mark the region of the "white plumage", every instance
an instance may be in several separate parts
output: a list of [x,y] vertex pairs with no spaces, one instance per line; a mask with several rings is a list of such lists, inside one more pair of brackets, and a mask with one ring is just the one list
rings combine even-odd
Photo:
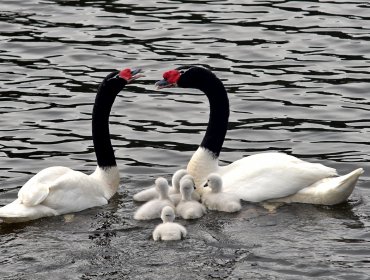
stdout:
[[162,177],[158,177],[155,182],[155,188],[159,194],[159,198],[148,201],[139,208],[134,215],[134,219],[139,220],[147,220],[160,218],[162,209],[166,206],[170,206],[170,207],[174,208],[174,206],[168,195],[168,191],[169,187],[166,179]]
[[184,219],[196,219],[202,217],[206,212],[204,205],[203,205],[197,201],[192,199],[192,194],[194,190],[194,185],[193,180],[188,177],[185,177],[180,180],[180,190],[182,195],[182,199],[181,200],[176,207],[176,214]]
[[[56,166],[47,168],[41,171],[31,178],[20,190],[18,194],[18,199],[0,209],[0,217],[5,222],[22,222],[39,218],[81,211],[88,208],[107,204],[110,197],[115,193],[119,183],[119,173],[117,168],[113,167],[109,170],[102,170],[99,166],[94,173],[90,175],[64,167],[60,167]],[[109,176],[104,176],[108,172]]]
[[[157,192],[155,187],[151,187],[149,188],[139,192],[132,197],[136,201],[143,202],[158,198],[159,196],[158,192]],[[183,176],[187,174],[187,172],[185,169],[181,169],[176,171],[172,177],[172,187],[169,188],[169,195],[178,194],[180,194],[180,180]]]
[[[295,157],[281,153],[262,153],[249,156],[236,161],[226,166],[218,166],[218,158],[214,158],[210,152],[200,146],[188,164],[188,171],[194,178],[195,183],[199,192],[203,193],[202,185],[210,173],[218,173],[222,178],[224,192],[236,194],[242,200],[254,202],[259,202],[279,199],[281,201],[331,205],[342,202],[349,197],[352,192],[359,177],[363,172],[362,168],[357,169],[349,174],[338,177],[335,169],[327,167],[318,163],[311,163],[303,161]],[[327,188],[326,184],[331,181],[332,188]]]
[[212,190],[209,192],[204,192],[202,196],[202,202],[209,210],[213,210],[232,213],[232,212],[236,212],[241,210],[241,205],[239,197],[235,194],[222,192],[222,178],[218,174],[212,173],[207,178],[207,183],[208,187]]
[[[175,193],[170,194],[170,198],[171,200],[174,204],[176,206],[178,205],[182,198],[182,195],[180,191],[180,180],[187,179],[191,180],[193,182],[193,186],[194,184],[193,177],[190,175],[186,173],[186,175],[185,175],[181,178],[180,179],[178,183],[178,191]],[[200,201],[201,200],[200,195],[198,192],[193,191],[191,194],[191,199],[196,201]],[[194,189],[195,191],[195,186]]]
[[171,207],[167,206],[162,209],[161,216],[163,223],[157,226],[156,227],[153,232],[153,239],[156,241],[165,241],[178,240],[182,239],[186,237],[187,233],[186,229],[182,225],[173,222],[175,218],[174,210]]

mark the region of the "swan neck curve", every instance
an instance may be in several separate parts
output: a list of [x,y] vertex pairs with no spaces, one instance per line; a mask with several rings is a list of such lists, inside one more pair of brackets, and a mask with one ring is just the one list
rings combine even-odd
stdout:
[[111,110],[113,104],[117,95],[123,88],[127,83],[124,79],[120,79],[119,84],[116,84],[113,86],[105,80],[99,86],[94,105],[93,109],[92,118],[92,135],[95,152],[98,166],[104,169],[111,167],[116,166],[116,162],[114,153],[113,148],[111,143],[109,127],[109,117]]
[[228,126],[229,110],[229,101],[227,93],[225,88],[221,80],[211,72],[207,72],[202,78],[199,84],[198,89],[204,92],[207,97],[209,101],[210,109],[209,120],[206,132],[200,145],[202,147],[210,151],[215,157],[219,157],[220,152],[224,141]]

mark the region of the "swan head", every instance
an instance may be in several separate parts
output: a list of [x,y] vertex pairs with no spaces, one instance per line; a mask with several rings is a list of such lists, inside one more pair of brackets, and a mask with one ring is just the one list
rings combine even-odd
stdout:
[[168,193],[169,189],[168,182],[165,178],[161,177],[160,177],[155,180],[155,188],[156,190],[159,194],[161,198],[163,198],[168,197]]
[[204,67],[191,65],[185,65],[172,70],[166,71],[163,75],[163,79],[159,81],[155,84],[158,89],[174,87],[203,89],[202,87],[207,76],[214,76],[214,74],[208,69]]
[[122,90],[125,85],[143,76],[143,75],[139,74],[143,71],[140,69],[133,69],[127,68],[120,71],[117,70],[112,72],[106,76],[106,77],[103,81],[100,86],[100,89],[105,89],[109,92],[111,92],[115,94],[116,95]]
[[164,223],[169,222],[173,222],[175,218],[175,214],[173,208],[169,206],[166,206],[162,209],[161,214],[161,218],[163,222]]
[[207,186],[211,188],[212,192],[217,193],[222,191],[222,179],[220,175],[215,173],[211,173],[207,178],[207,182],[205,183],[204,187],[208,187]]
[[190,178],[185,176],[181,179],[180,184],[180,191],[184,200],[191,200],[191,196],[195,186],[194,185],[194,181]]
[[180,191],[180,181],[182,178],[184,176],[188,174],[186,170],[184,169],[179,169],[181,170],[177,170],[172,177],[172,185],[179,194]]

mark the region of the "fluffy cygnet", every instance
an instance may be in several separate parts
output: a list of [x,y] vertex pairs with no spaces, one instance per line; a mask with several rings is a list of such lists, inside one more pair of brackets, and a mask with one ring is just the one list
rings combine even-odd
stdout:
[[180,191],[182,195],[182,199],[181,200],[178,204],[176,208],[176,212],[178,216],[182,217],[184,219],[196,219],[201,217],[206,213],[206,209],[202,204],[197,201],[192,199],[192,194],[194,190],[194,182],[192,179],[188,178],[182,178],[180,181]]
[[205,192],[202,197],[202,202],[209,210],[213,210],[225,212],[236,212],[241,210],[241,206],[240,199],[235,195],[230,193],[226,193],[222,192],[222,179],[219,174],[214,173],[207,176],[207,182],[205,186],[211,187],[211,192]]
[[178,240],[182,239],[186,237],[187,233],[186,229],[181,225],[173,222],[175,218],[175,214],[173,209],[171,207],[167,206],[162,209],[161,218],[163,222],[163,223],[159,225],[154,229],[153,234],[153,238],[156,242],[161,240],[165,241],[174,240]]
[[[159,196],[158,192],[157,192],[155,187],[150,187],[150,188],[143,190],[133,196],[133,199],[136,201],[143,202],[158,198]],[[180,193],[180,180],[183,176],[187,174],[187,172],[185,169],[181,169],[177,171],[176,171],[172,177],[172,187],[169,188],[169,194],[175,194]]]
[[[182,198],[182,195],[180,191],[180,181],[183,180],[188,179],[192,181],[194,186],[195,186],[193,177],[191,175],[187,174],[181,177],[176,185],[177,189],[177,192],[175,193],[170,194],[170,198],[173,203],[174,203],[176,207],[181,200]],[[192,200],[199,201],[201,200],[201,198],[198,192],[194,191],[191,194],[191,196]]]
[[149,201],[142,205],[136,212],[134,216],[134,219],[139,220],[148,220],[153,219],[160,218],[162,209],[166,206],[174,207],[173,203],[170,200],[168,194],[168,190],[169,188],[168,183],[166,179],[162,177],[160,177],[156,179],[155,183],[155,187],[157,191],[159,194],[159,198]]

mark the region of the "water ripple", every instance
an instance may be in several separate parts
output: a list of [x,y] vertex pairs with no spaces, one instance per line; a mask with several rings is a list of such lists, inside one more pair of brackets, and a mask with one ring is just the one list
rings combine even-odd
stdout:
[[[107,206],[77,214],[69,220],[59,217],[18,225],[0,225],[1,271],[4,279],[28,279],[29,272],[37,279],[46,279],[52,272],[56,279],[69,275],[71,279],[139,279],[138,274],[153,279],[179,279],[182,274],[197,279],[219,278],[288,279],[320,277],[324,279],[367,279],[370,266],[366,258],[368,254],[370,209],[366,198],[370,195],[367,185],[369,181],[370,127],[369,74],[370,6],[367,1],[354,0],[338,1],[246,1],[226,0],[188,1],[182,0],[116,1],[3,0],[0,15],[0,38],[2,45],[0,52],[0,206],[14,200],[20,186],[35,172],[48,166],[61,164],[86,172],[92,172],[96,166],[91,136],[91,112],[98,84],[107,72],[125,67],[143,67],[146,76],[124,90],[118,97],[111,114],[111,134],[122,177],[123,187]],[[152,243],[149,238],[155,223],[137,223],[130,218],[137,206],[131,201],[132,194],[150,184],[159,176],[169,177],[174,171],[184,166],[200,142],[208,121],[208,107],[206,98],[195,90],[175,89],[156,92],[153,85],[165,71],[183,64],[197,64],[210,67],[223,81],[229,93],[231,109],[229,129],[221,155],[221,162],[226,163],[257,152],[280,151],[337,168],[341,174],[362,166],[365,172],[348,203],[334,207],[303,205],[288,205],[271,214],[257,205],[245,205],[243,211],[235,216],[210,214],[199,223],[186,223],[191,236],[183,242],[169,245]]]

